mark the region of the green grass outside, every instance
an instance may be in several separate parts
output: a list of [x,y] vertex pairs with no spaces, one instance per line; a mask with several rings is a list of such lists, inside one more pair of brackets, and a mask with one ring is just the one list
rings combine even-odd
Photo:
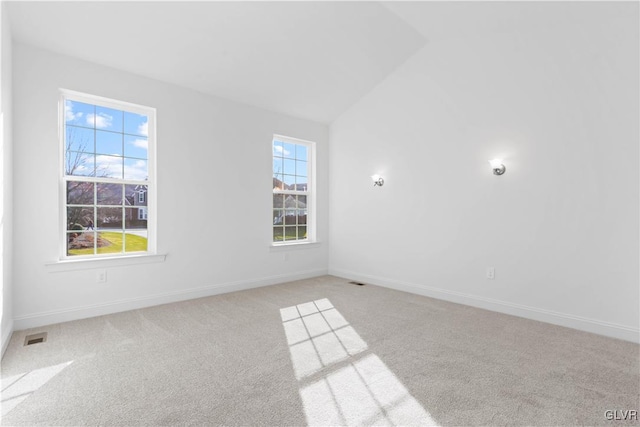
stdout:
[[288,226],[286,227],[274,227],[273,232],[273,241],[276,242],[293,240],[300,239],[307,239],[307,233],[306,226],[298,226],[299,230],[298,229],[299,237],[296,233],[296,226]]
[[[118,253],[122,253],[123,243],[123,234],[115,232],[99,232],[98,235],[103,239],[109,241],[111,245],[97,248],[97,254]],[[147,238],[132,234],[124,234],[126,241],[125,252],[134,252],[147,251]],[[69,255],[94,255],[94,248],[85,248],[83,249],[73,249],[68,251]]]

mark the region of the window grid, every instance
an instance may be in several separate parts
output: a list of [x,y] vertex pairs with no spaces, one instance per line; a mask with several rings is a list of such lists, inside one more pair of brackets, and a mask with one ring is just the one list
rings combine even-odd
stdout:
[[[135,223],[134,219],[147,221],[147,207],[131,204],[131,201],[140,201],[139,194],[146,194],[147,186],[96,181],[92,186],[91,200],[86,200],[86,203],[67,203],[67,240],[77,239],[78,230],[73,230],[76,223],[83,227],[82,234],[88,233],[89,240],[93,241],[93,254],[108,253],[122,253],[133,252],[127,249],[127,237],[130,232],[141,234],[141,229],[131,225]],[[111,243],[107,249],[100,249],[99,244],[107,232],[121,235],[122,245]],[[100,184],[115,191],[111,200],[99,198],[99,188]],[[87,182],[81,181],[69,181],[69,183],[78,182],[82,184]],[[70,196],[68,190],[67,197],[67,202]],[[74,214],[73,211],[79,211],[79,214]],[[92,222],[86,221],[88,216]],[[114,203],[117,197],[119,203]],[[102,232],[97,229],[108,230]],[[145,228],[142,234],[146,234]],[[108,218],[109,222],[104,221]]]
[[[154,245],[149,244],[153,237],[148,222],[148,193],[154,182],[150,179],[152,170],[149,142],[153,140],[154,135],[149,135],[148,130],[154,128],[155,118],[152,109],[81,94],[70,95],[68,91],[62,91],[62,168],[64,223],[63,257],[88,257],[129,254],[133,252],[150,252]],[[135,128],[136,132],[127,132],[127,126]],[[104,162],[104,173],[100,171],[100,162]],[[114,108],[103,105],[102,102],[114,105]]]
[[273,188],[273,243],[282,243],[308,240],[310,233],[308,221],[311,183],[309,175],[312,150],[310,143],[294,139],[276,136],[273,140],[273,166],[272,170]]

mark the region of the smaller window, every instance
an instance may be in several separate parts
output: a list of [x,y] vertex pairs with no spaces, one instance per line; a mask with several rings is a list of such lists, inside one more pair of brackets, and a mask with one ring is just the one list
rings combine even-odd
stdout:
[[143,191],[139,191],[138,197],[138,201],[140,204],[145,203],[145,197],[146,193]]
[[147,220],[147,209],[145,208],[139,208],[138,211],[138,220]]
[[273,193],[272,216],[273,244],[309,242],[315,240],[315,218],[314,201],[315,195],[313,177],[315,144],[311,142],[275,135],[272,142],[272,185]]

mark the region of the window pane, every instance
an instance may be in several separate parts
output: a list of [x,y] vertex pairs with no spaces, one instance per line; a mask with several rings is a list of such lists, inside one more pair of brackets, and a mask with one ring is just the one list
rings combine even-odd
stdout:
[[94,130],[91,129],[73,126],[66,126],[65,133],[66,143],[65,150],[90,153],[94,153]]
[[279,157],[274,157],[273,160],[273,172],[274,176],[281,175],[283,172],[283,159]]
[[125,185],[125,206],[147,206],[148,202],[147,197],[148,189],[148,185]]
[[295,144],[283,143],[283,157],[288,158],[294,159],[295,157]]
[[95,154],[88,154],[80,152],[68,151],[66,152],[65,167],[65,174],[71,176],[95,176]]
[[295,176],[291,175],[285,175],[283,176],[284,188],[286,190],[293,190],[295,187]]
[[124,156],[131,158],[135,158],[148,159],[148,138],[139,136],[124,135]]
[[294,195],[285,195],[284,206],[286,208],[291,209],[295,209],[297,206],[296,196]]
[[90,255],[94,254],[94,242],[97,234],[93,231],[71,231],[67,233],[67,255]]
[[96,176],[100,177],[104,177],[117,178],[122,179],[123,175],[123,158],[114,156],[98,155],[96,158]]
[[284,188],[284,184],[279,178],[282,178],[282,176],[276,177],[274,175],[273,180],[273,189],[276,190],[283,190]]
[[113,122],[113,117],[104,111],[103,107],[96,107],[96,112],[88,114],[86,118],[86,124],[91,127],[98,129],[111,129]]
[[92,124],[87,124],[87,117],[95,112],[95,106],[75,101],[69,100],[65,100],[65,123],[74,125],[78,126],[93,127]]
[[112,231],[106,232],[98,232],[97,253],[101,254],[110,253],[123,253],[123,248],[124,238],[122,232]]
[[97,205],[122,205],[123,197],[122,192],[123,186],[122,184],[102,183],[96,183],[97,191]]
[[296,144],[296,159],[299,160],[307,161],[307,147],[303,145],[299,144]]
[[111,132],[98,130],[96,133],[96,153],[101,154],[111,155],[118,156],[122,156],[123,151],[123,147],[122,134]]
[[273,212],[273,225],[283,225],[284,221],[284,211],[281,209],[274,209]]
[[97,129],[111,130],[115,132],[123,132],[123,111],[108,108],[99,106],[96,106],[95,124]]
[[285,225],[296,225],[297,218],[296,211],[295,209],[286,209],[285,212],[285,219],[284,221]]
[[122,213],[123,215],[122,208],[108,207],[97,207],[97,225],[100,230],[122,230],[123,228]]
[[125,249],[125,252],[136,252],[147,251],[148,238],[146,229],[142,230],[129,231],[124,235],[125,239],[124,245]]
[[139,181],[148,179],[148,168],[146,160],[136,159],[132,159],[124,158],[124,179],[131,180],[137,180]]
[[148,117],[145,115],[141,115],[133,113],[128,112],[124,112],[124,133],[132,135],[144,136],[144,137],[148,136]]
[[307,211],[305,210],[297,210],[297,223],[298,225],[305,224],[306,226],[307,222]]
[[67,181],[67,204],[83,204],[85,205],[94,203],[94,184],[90,182]]
[[307,162],[305,161],[296,161],[296,175],[305,177],[308,176],[307,171]]
[[307,227],[305,226],[298,226],[298,239],[306,239],[307,237]]
[[285,240],[296,240],[297,238],[297,227],[293,226],[288,226],[286,227],[285,228]]
[[67,207],[67,230],[81,232],[87,230],[94,230],[94,207]]
[[273,144],[273,156],[278,156],[282,157],[283,155],[283,143],[279,141],[274,141]]
[[274,194],[273,197],[273,208],[276,209],[282,208],[284,207],[284,203],[285,195],[279,194]]
[[146,232],[148,221],[148,211],[147,207],[141,207],[137,208],[125,208],[125,229],[129,232],[133,231],[142,230]]
[[291,159],[284,159],[284,171],[283,169],[284,174],[292,175],[296,175],[295,166],[295,161]]
[[308,178],[306,177],[297,177],[296,181],[297,181],[295,186],[294,187],[296,191],[307,191],[308,186],[307,183]]
[[280,226],[278,226],[273,228],[273,241],[283,241],[284,239],[284,228]]

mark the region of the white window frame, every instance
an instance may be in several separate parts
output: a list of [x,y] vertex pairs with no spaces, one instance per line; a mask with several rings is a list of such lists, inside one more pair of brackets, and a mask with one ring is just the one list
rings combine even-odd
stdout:
[[[289,190],[280,190],[272,189],[272,194],[282,194],[303,195],[307,195],[307,239],[273,241],[273,218],[270,223],[271,231],[270,229],[271,243],[272,247],[276,247],[296,245],[300,245],[316,243],[317,230],[316,229],[316,172],[316,143],[311,141],[286,136],[278,134],[274,134],[271,143],[271,176],[273,179],[273,147],[275,141],[303,146],[307,147],[307,191]],[[271,212],[273,212],[273,197],[271,203]]]
[[[156,109],[154,108],[98,96],[60,88],[58,109],[59,113],[59,195],[60,261],[87,261],[112,258],[134,258],[143,255],[156,255],[157,216],[156,163]],[[85,176],[67,176],[65,167],[66,159],[66,136],[65,103],[67,99],[75,101],[147,116],[148,120],[147,143],[148,141],[147,156],[148,178],[144,183],[147,187],[148,196],[146,208],[150,216],[147,221],[147,252],[127,252],[108,254],[74,255],[67,255],[67,212],[66,208],[67,196],[67,181],[75,181],[126,184],[137,185],[140,181],[112,178],[104,178]]]

